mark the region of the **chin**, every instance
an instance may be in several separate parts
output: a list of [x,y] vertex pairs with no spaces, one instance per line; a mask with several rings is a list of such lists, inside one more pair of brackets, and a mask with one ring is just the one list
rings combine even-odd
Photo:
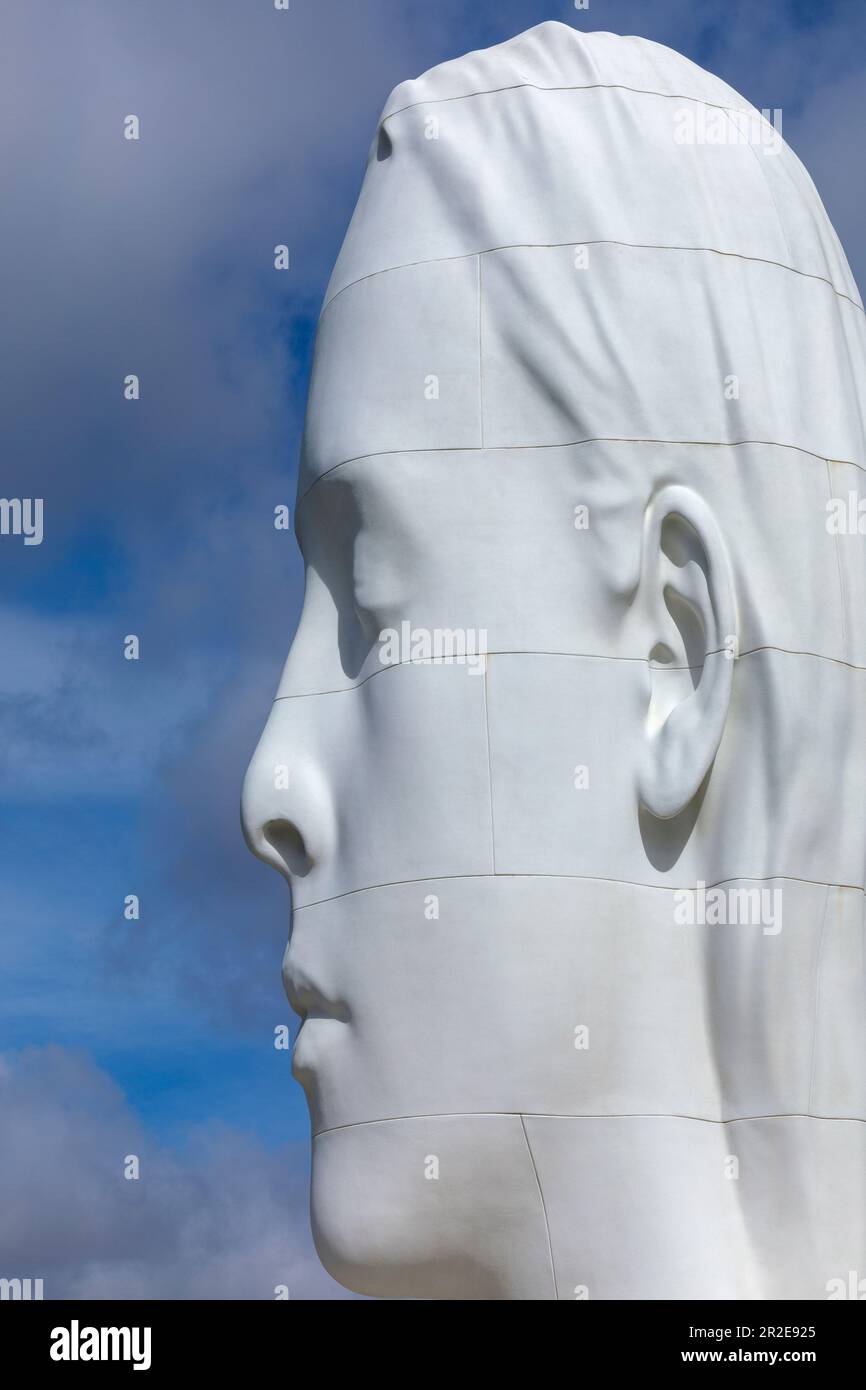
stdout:
[[350,1291],[375,1298],[456,1299],[496,1297],[491,1272],[478,1269],[471,1250],[450,1251],[431,1218],[433,1214],[418,1181],[408,1174],[401,1144],[389,1153],[387,1142],[370,1144],[365,1125],[321,1134],[314,1142],[311,1187],[311,1223],[316,1252],[328,1273]]
[[321,1132],[313,1140],[311,1215],[315,1247],[325,1268],[338,1282],[356,1293],[383,1298],[489,1300],[551,1297],[550,1264],[546,1231],[536,1182],[519,1121],[512,1117],[480,1115],[433,1115],[354,1124]]

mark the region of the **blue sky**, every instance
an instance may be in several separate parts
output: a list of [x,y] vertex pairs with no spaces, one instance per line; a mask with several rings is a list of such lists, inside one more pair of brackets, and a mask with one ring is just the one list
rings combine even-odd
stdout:
[[[303,574],[292,534],[273,530],[273,507],[292,502],[314,321],[355,200],[379,112],[395,84],[457,54],[503,40],[544,19],[650,37],[685,52],[763,108],[782,108],[784,135],[809,168],[862,288],[866,266],[862,148],[866,102],[866,8],[857,0],[590,0],[590,7],[514,0],[292,0],[288,14],[264,0],[82,0],[70,7],[5,0],[0,79],[0,159],[4,168],[3,347],[4,496],[44,497],[45,535],[39,547],[0,537],[0,811],[4,860],[0,942],[0,1090],[5,1123],[0,1138],[0,1275],[44,1277],[46,1296],[269,1298],[285,1282],[295,1298],[346,1296],[318,1267],[307,1230],[307,1109],[272,1030],[292,1018],[278,976],[290,908],[285,884],[248,856],[238,828],[238,793],[298,617]],[[142,1154],[142,1180],[124,1183],[120,1165],[128,1152]],[[273,245],[291,246],[292,270],[273,270]],[[123,401],[123,377],[140,375],[141,400]],[[123,898],[140,895],[141,921],[124,922]],[[123,660],[125,634],[140,636],[141,661]],[[123,118],[140,116],[140,141],[122,139]]]

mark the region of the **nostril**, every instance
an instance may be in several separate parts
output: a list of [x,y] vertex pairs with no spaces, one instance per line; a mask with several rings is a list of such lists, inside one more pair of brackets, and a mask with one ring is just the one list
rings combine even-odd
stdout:
[[264,837],[281,860],[290,876],[297,878],[304,878],[312,867],[312,862],[300,833],[292,823],[284,820],[270,820],[263,827]]
[[386,160],[390,157],[393,148],[391,139],[387,131],[383,126],[379,130],[377,145],[377,161],[382,162]]

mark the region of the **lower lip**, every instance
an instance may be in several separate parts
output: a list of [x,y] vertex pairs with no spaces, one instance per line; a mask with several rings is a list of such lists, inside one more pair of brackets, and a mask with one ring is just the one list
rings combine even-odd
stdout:
[[303,1086],[312,1077],[316,1069],[314,1060],[315,1050],[305,1046],[310,1035],[307,1025],[310,1020],[305,1019],[297,1033],[292,1050],[291,1067],[293,1078]]
[[306,1015],[303,1019],[294,1040],[292,1051],[293,1071],[296,1066],[302,1066],[305,1071],[318,1062],[322,1052],[323,1030],[326,1025],[332,1026],[339,1024],[339,1020],[330,1015],[319,1013]]

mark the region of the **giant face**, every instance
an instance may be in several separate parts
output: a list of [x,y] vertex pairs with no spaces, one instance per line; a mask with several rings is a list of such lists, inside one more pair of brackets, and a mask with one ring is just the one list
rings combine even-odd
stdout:
[[[742,98],[684,59],[651,43],[545,24],[504,46],[445,65],[391,95],[319,324],[296,522],[308,574],[301,622],[244,790],[244,824],[252,849],[291,881],[294,919],[283,972],[291,1003],[303,1019],[293,1058],[313,1119],[313,1227],[324,1264],[350,1288],[381,1295],[466,1298],[825,1297],[828,1281],[866,1264],[863,752],[866,739],[863,537],[832,524],[827,502],[856,492],[866,456],[858,391],[865,329],[855,285],[809,178],[774,132],[742,141]],[[705,143],[708,114],[723,112],[734,135]]]

